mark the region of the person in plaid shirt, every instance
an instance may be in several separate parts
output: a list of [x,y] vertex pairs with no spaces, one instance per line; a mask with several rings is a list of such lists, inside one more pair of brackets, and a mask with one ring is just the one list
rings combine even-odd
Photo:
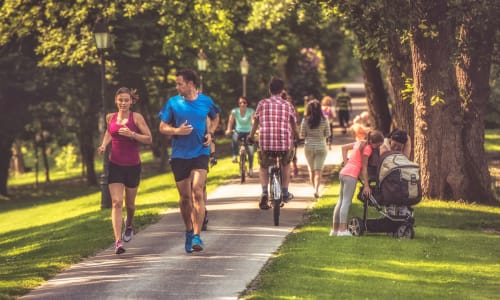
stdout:
[[267,156],[267,151],[281,151],[286,152],[281,161],[283,178],[282,177],[283,201],[287,202],[293,197],[288,191],[288,187],[290,180],[290,163],[294,155],[294,138],[298,136],[296,113],[292,103],[286,100],[286,94],[284,81],[282,79],[273,77],[270,82],[269,86],[271,97],[260,100],[257,106],[254,117],[254,122],[250,133],[247,139],[251,142],[260,124],[259,139],[259,146],[258,155],[260,167],[259,177],[262,188],[262,194],[259,206],[262,209],[269,209],[268,198],[268,175],[267,170],[272,161]]

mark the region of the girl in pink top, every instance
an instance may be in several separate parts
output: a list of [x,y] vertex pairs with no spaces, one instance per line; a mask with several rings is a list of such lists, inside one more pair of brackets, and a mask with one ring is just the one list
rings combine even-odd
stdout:
[[[368,159],[371,154],[373,149],[377,148],[383,143],[384,137],[379,131],[372,131],[368,133],[366,141],[358,141],[354,143],[347,144],[342,146],[342,153],[344,165],[339,175],[340,179],[340,186],[339,199],[333,211],[333,224],[330,236],[336,235],[339,236],[350,236],[351,234],[347,229],[347,222],[348,214],[357,183],[357,179],[361,172],[364,185],[363,194],[368,196],[371,192],[368,180],[368,174],[367,169]],[[349,160],[347,157],[348,150],[352,150]]]
[[119,112],[107,114],[106,117],[107,129],[104,135],[102,143],[98,149],[99,154],[105,153],[107,147],[111,141],[111,150],[109,162],[109,173],[108,177],[109,189],[112,200],[112,223],[115,240],[115,253],[118,254],[125,252],[122,242],[122,214],[123,196],[125,190],[125,200],[127,212],[127,216],[125,220],[125,230],[123,234],[123,241],[127,242],[131,240],[133,233],[133,219],[135,211],[135,200],[140,179],[141,166],[138,143],[149,144],[153,143],[151,133],[142,115],[138,113],[130,111],[131,106],[137,102],[138,96],[134,91],[122,86],[115,94],[115,103]]

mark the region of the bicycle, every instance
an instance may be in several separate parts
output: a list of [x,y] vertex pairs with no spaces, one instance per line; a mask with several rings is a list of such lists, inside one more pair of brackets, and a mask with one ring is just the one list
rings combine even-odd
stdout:
[[239,169],[240,173],[241,183],[244,183],[246,179],[247,169],[246,163],[247,159],[247,155],[251,155],[247,152],[246,148],[252,146],[251,144],[247,143],[246,138],[247,134],[241,134],[235,131],[234,132],[239,135],[238,136],[239,152]]
[[265,151],[268,157],[272,158],[273,162],[268,168],[269,180],[269,193],[273,210],[273,215],[274,225],[279,226],[280,208],[284,206],[282,188],[282,182],[281,161],[283,157],[286,153],[285,151]]

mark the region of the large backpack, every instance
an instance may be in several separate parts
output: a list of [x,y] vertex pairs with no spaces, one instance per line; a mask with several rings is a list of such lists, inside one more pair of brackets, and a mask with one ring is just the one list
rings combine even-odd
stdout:
[[404,205],[409,206],[417,204],[421,201],[422,195],[420,176],[420,170],[419,165],[411,161],[402,153],[398,151],[388,151],[381,155],[378,171],[378,183],[380,190],[382,196],[379,203],[383,205]]

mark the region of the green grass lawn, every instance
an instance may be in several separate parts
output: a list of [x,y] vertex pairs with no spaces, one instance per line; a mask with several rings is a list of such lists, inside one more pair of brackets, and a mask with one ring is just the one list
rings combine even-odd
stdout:
[[[284,244],[245,294],[246,299],[387,299],[495,299],[500,292],[500,258],[498,254],[500,242],[500,208],[427,199],[415,207],[416,237],[412,240],[400,240],[381,234],[368,234],[359,238],[329,237],[332,210],[338,196],[338,183],[334,175],[326,194],[308,214],[308,221],[288,236]],[[13,180],[10,186],[11,199],[0,199],[0,299],[13,299],[28,292],[67,267],[112,245],[113,239],[109,210],[100,210],[100,192],[98,187],[87,187],[76,174],[71,180],[62,180],[40,185],[37,190],[32,187],[33,179],[26,175],[20,183]],[[138,230],[157,221],[167,209],[177,207],[178,197],[171,173],[159,174],[155,171],[156,164],[147,153],[142,156],[146,168],[137,199],[136,220]],[[209,192],[236,174],[227,173],[227,169],[231,164],[227,149],[227,139],[221,139],[219,164],[209,172]],[[354,200],[350,216],[362,216],[362,208],[359,201]]]
[[[414,240],[401,240],[382,234],[366,234],[360,237],[329,237],[331,222],[332,210],[338,196],[338,184],[336,180],[328,191],[308,214],[308,221],[287,237],[286,241],[245,293],[243,299],[496,299],[500,291],[500,255],[498,254],[500,242],[500,208],[434,200],[426,200],[415,206],[416,234]],[[355,199],[349,215],[362,217],[362,203]],[[372,207],[369,217],[380,217]]]
[[485,150],[488,152],[493,152],[500,153],[500,129],[487,129],[485,133]]

